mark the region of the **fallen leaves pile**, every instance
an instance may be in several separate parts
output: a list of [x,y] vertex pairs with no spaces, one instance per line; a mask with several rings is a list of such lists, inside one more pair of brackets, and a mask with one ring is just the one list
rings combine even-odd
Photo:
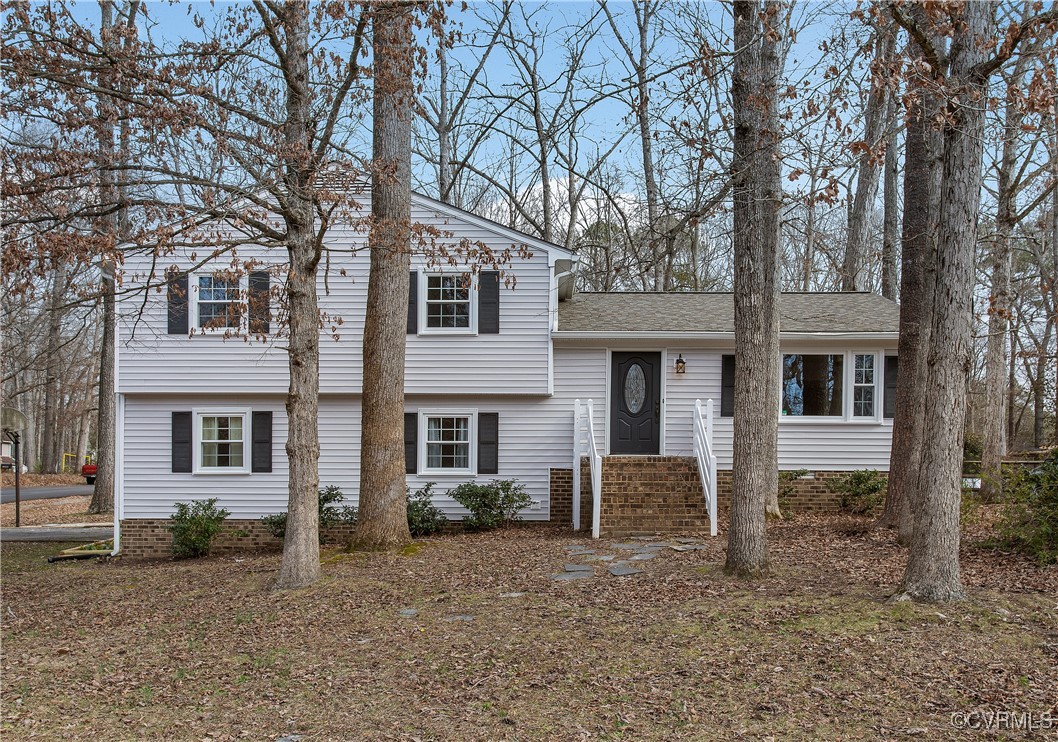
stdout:
[[966,542],[962,559],[971,600],[959,605],[927,606],[885,602],[903,569],[906,552],[862,518],[805,514],[769,527],[773,574],[758,583],[723,576],[724,534],[699,551],[664,551],[631,577],[611,577],[600,564],[591,580],[553,581],[575,544],[599,551],[610,547],[559,528],[535,527],[423,540],[403,554],[325,553],[322,580],[310,589],[271,593],[279,555],[257,554],[183,562],[94,561],[44,566],[42,545],[3,544],[2,726],[22,739],[84,736],[145,739],[407,739],[731,738],[736,736],[819,739],[917,735],[939,739],[980,733],[951,726],[952,713],[981,709],[1058,713],[1058,571]]

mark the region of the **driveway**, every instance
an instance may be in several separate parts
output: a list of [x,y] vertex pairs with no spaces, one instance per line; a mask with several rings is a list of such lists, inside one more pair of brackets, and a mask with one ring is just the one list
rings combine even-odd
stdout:
[[0,542],[15,541],[25,541],[38,542],[49,541],[72,542],[89,542],[107,539],[113,537],[113,526],[108,524],[102,525],[57,527],[59,526],[24,526],[20,528],[0,528]]
[[[21,501],[44,499],[50,499],[74,496],[92,496],[94,487],[90,485],[67,485],[64,486],[21,488]],[[0,504],[13,503],[15,499],[15,488],[5,486],[0,494]]]

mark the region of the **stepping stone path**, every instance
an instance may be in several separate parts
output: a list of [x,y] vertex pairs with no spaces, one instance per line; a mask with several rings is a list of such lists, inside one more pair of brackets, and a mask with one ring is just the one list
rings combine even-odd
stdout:
[[[667,539],[657,536],[632,536],[626,541],[607,544],[599,541],[596,550],[579,543],[563,546],[566,557],[574,559],[583,557],[585,562],[601,562],[611,576],[622,577],[643,573],[644,563],[655,559],[666,550],[681,552],[703,550],[707,548],[702,538],[690,537],[678,537]],[[595,574],[592,564],[565,563],[563,567],[564,572],[551,576],[554,581],[571,581],[593,578]],[[614,550],[625,553],[617,556],[600,552]]]
[[639,553],[630,557],[628,561],[644,561],[654,559],[657,555],[657,553]]
[[579,564],[564,564],[564,572],[593,572],[593,568],[589,565]]
[[403,609],[398,612],[401,617],[408,618],[414,617],[418,615],[418,610],[409,608],[407,609]]
[[628,576],[638,574],[644,572],[641,570],[625,566],[610,566],[609,573],[614,576],[619,577]]
[[504,593],[499,595],[500,598],[518,598],[523,596],[526,594],[523,592],[512,592],[508,593]]
[[585,579],[589,579],[594,576],[592,572],[579,572],[566,572],[553,575],[551,579],[558,581],[569,581]]

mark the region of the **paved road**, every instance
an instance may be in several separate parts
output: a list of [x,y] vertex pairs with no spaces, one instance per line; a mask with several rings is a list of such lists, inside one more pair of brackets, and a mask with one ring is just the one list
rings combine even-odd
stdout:
[[37,527],[5,528],[0,529],[0,541],[31,541],[35,542],[50,541],[75,542],[86,543],[111,538],[113,534],[113,528],[109,525],[102,526],[82,527]]
[[[94,487],[89,485],[75,485],[71,486],[36,487],[31,488],[21,487],[21,501],[41,499],[49,499],[74,496],[92,495]],[[0,503],[13,503],[15,499],[15,488],[5,486],[0,494]]]

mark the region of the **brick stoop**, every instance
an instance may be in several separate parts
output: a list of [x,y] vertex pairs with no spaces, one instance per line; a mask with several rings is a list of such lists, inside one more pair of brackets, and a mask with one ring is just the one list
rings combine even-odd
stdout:
[[609,456],[603,458],[600,535],[604,537],[647,535],[662,532],[696,531],[708,529],[708,516],[696,460],[689,457],[657,456]]
[[[600,536],[619,537],[671,532],[708,530],[709,522],[696,460],[692,457],[668,456],[608,456],[603,458]],[[785,505],[796,511],[837,511],[840,497],[829,489],[829,480],[850,474],[845,471],[811,471],[803,477],[787,483],[790,490]],[[572,469],[551,469],[551,522],[569,526],[572,518]],[[588,465],[585,458],[581,472],[582,514],[582,531],[591,531],[591,486]],[[718,507],[721,513],[730,507],[732,471],[718,471]]]

